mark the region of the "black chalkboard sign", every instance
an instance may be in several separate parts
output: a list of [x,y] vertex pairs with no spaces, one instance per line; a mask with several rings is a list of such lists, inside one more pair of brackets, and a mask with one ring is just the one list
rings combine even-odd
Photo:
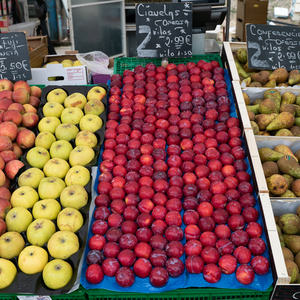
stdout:
[[284,68],[287,70],[300,69],[300,28],[288,26],[276,26],[256,24],[248,24],[246,27],[247,40],[248,64],[250,69],[257,69],[274,70],[278,68]]
[[29,55],[27,41],[25,33],[21,32],[13,32],[9,33],[1,33],[0,36],[0,79],[8,79],[12,81],[25,80],[30,80],[32,77],[31,72]]
[[273,300],[295,300],[299,299],[300,300],[300,293],[299,284],[288,284],[284,285],[276,285],[275,289],[274,287],[273,296],[270,298]]
[[187,2],[185,3],[145,3],[137,4],[135,9],[136,19],[136,31],[137,53],[138,57],[158,58],[169,57],[188,57],[192,56],[192,3]]

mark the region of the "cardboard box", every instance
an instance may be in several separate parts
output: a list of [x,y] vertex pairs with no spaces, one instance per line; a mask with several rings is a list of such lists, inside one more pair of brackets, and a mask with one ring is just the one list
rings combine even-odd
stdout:
[[48,45],[47,36],[37,36],[33,37],[27,37],[27,41],[29,48],[29,55],[31,68],[37,68],[42,67],[42,66],[44,62],[44,57],[48,55]]

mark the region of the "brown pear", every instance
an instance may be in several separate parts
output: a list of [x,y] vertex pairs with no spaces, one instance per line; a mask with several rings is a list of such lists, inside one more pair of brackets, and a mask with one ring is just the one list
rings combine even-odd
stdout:
[[245,93],[242,93],[243,95],[244,100],[246,105],[250,105],[251,104],[251,100],[249,96]]
[[282,247],[282,251],[283,253],[284,259],[288,259],[294,261],[294,256],[291,250],[285,247]]
[[294,194],[298,197],[300,196],[300,179],[297,179],[293,181],[291,189]]
[[291,260],[285,260],[286,267],[288,275],[291,278],[290,283],[296,283],[298,279],[299,272],[299,268],[295,262]]
[[300,83],[300,74],[298,70],[292,70],[292,72],[291,70],[289,74],[288,81],[289,85],[295,85],[299,83]]
[[270,75],[268,71],[263,71],[265,70],[261,71],[257,73],[251,75],[251,80],[254,82],[258,82],[263,85],[264,85],[269,81],[269,77]]
[[265,98],[259,105],[259,112],[262,114],[266,114],[277,113],[279,112],[278,109],[276,102],[268,98]]
[[277,115],[278,114],[273,113],[271,114],[259,114],[255,116],[255,122],[256,122],[258,126],[261,131],[264,131],[266,128],[270,123],[270,122],[274,120]]
[[266,128],[268,131],[275,130],[283,129],[287,128],[287,129],[293,126],[294,124],[295,118],[291,113],[287,112],[283,112],[279,114],[278,115]]
[[[286,155],[287,156],[282,156],[281,158],[277,160],[277,164],[279,169],[281,173],[290,175],[291,176],[297,179],[299,179],[300,177],[300,167],[296,159],[292,156]],[[296,194],[293,189],[291,190]],[[293,183],[294,184],[295,180]]]
[[275,136],[294,136],[292,132],[288,129],[281,129],[277,131],[274,135]]
[[300,236],[296,235],[283,234],[283,237],[286,247],[292,251],[294,255],[300,252]]
[[289,87],[290,85],[289,86],[288,82],[284,82],[284,83],[277,84],[277,87]]
[[288,188],[288,184],[286,180],[282,175],[278,174],[275,174],[270,177],[266,178],[267,185],[269,190],[273,195],[278,196],[282,195]]
[[282,93],[281,102],[281,104],[291,104],[295,103],[296,99],[296,95],[289,91]]
[[265,131],[261,131],[260,130],[259,135],[266,136],[271,136],[271,134],[269,132]]
[[262,84],[259,82],[251,82],[249,85],[249,87],[262,87]]
[[264,99],[268,98],[276,102],[278,109],[279,112],[281,101],[281,94],[277,89],[273,88],[274,89],[268,89],[268,90],[264,92],[263,97]]
[[290,112],[294,117],[296,114],[296,110],[295,105],[291,104],[281,104],[280,108],[280,112]]
[[296,156],[299,162],[300,159],[300,149],[298,150],[294,153],[295,158]]
[[292,126],[290,129],[290,130],[293,135],[294,136],[295,136],[299,137],[300,135],[300,127],[295,125],[296,126]]
[[251,111],[247,111],[248,115],[250,121],[255,121],[255,114]]
[[265,177],[266,178],[273,176],[271,175],[279,174],[279,170],[276,162],[271,161],[267,161],[263,163],[262,166]]
[[269,75],[269,80],[274,79],[275,79],[277,84],[279,83],[283,83],[287,81],[288,77],[288,71],[284,68],[279,68],[275,70]]
[[287,146],[283,144],[280,144],[276,146],[272,149],[275,151],[283,154],[284,155],[289,155],[295,158],[295,159],[298,163],[298,160],[296,156],[294,156],[294,155],[290,148]]

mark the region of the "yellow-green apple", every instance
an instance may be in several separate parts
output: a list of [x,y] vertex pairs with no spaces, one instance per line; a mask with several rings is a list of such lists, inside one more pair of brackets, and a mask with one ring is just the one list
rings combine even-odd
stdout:
[[44,218],[49,220],[53,220],[56,219],[58,214],[61,210],[61,206],[57,200],[53,199],[42,199],[44,200],[40,200],[34,204],[32,211],[33,217],[36,219],[40,218]]
[[65,59],[61,61],[61,63],[63,66],[64,67],[72,67],[73,65],[73,61],[69,59]]
[[28,103],[34,107],[37,108],[39,107],[41,101],[40,100],[38,97],[30,95],[32,96],[29,97],[29,101]]
[[5,218],[5,220],[7,227],[7,231],[15,231],[19,233],[20,233],[27,230],[27,228],[32,221],[33,219],[31,214],[26,208],[22,207],[13,207],[7,214]]
[[12,151],[14,150],[5,150],[1,152],[0,151],[0,156],[4,161],[6,165],[9,161],[13,160],[16,160],[17,158],[16,154]]
[[4,135],[9,137],[11,140],[12,141],[16,139],[18,133],[18,129],[16,124],[13,122],[8,121],[4,121],[4,122],[0,124],[0,135]]
[[36,86],[30,86],[30,95],[33,96],[38,97],[36,98],[41,98],[41,95],[42,91],[40,87]]
[[2,258],[0,258],[0,289],[3,289],[11,285],[15,278],[17,274],[17,269],[13,262],[12,262],[9,260]]
[[93,99],[92,99],[85,104],[84,109],[85,114],[90,114],[99,115],[105,111],[105,107],[102,101],[101,100]]
[[4,135],[0,135],[0,152],[6,150],[12,150],[13,148],[12,141],[8,136]]
[[23,126],[30,129],[34,128],[39,122],[39,116],[35,113],[30,112],[26,112],[23,116],[22,121],[22,126]]
[[18,256],[25,246],[25,242],[21,234],[17,232],[7,232],[3,234],[0,238],[0,257],[8,259],[11,259]]
[[15,154],[17,159],[20,159],[23,154],[23,151],[21,147],[15,142],[13,144],[13,151]]
[[60,231],[70,231],[75,233],[76,232],[83,226],[84,220],[82,215],[79,210],[76,209],[71,207],[66,207],[58,214],[56,223]]
[[58,102],[47,102],[43,107],[42,112],[43,110],[43,115],[46,117],[55,117],[60,118],[61,114],[64,109],[64,106]]
[[37,189],[39,185],[40,180],[45,177],[45,175],[43,171],[38,168],[30,168],[26,170],[18,177],[18,184],[20,187],[23,186],[28,186],[34,188],[32,189]]
[[13,86],[13,90],[16,91],[16,90],[21,88],[26,89],[29,94],[31,93],[31,90],[29,85],[26,81],[20,80],[16,82],[15,82]]
[[35,203],[39,200],[39,195],[36,190],[31,187],[27,186],[23,186],[18,188],[12,193],[11,198],[12,199],[10,199],[12,207],[17,207],[32,208]]
[[5,168],[4,171],[0,170],[0,186],[3,186],[4,182],[5,184],[6,177],[5,172],[4,174]]
[[73,149],[70,154],[69,158],[69,162],[71,166],[82,165],[80,166],[85,166],[93,160],[95,156],[95,152],[94,151],[91,147],[81,145],[83,146],[78,146]]
[[44,131],[50,132],[53,134],[54,134],[57,127],[57,126],[61,124],[59,118],[55,117],[43,117],[38,124],[38,130],[41,132],[46,132]]
[[51,236],[56,232],[56,228],[54,223],[52,221],[45,218],[38,218],[33,221],[28,227],[26,233],[27,239],[30,244],[38,246],[42,246],[47,243]]
[[4,98],[12,100],[12,96],[13,92],[10,90],[1,90],[0,88],[0,99],[6,99]]
[[7,110],[17,110],[23,115],[25,112],[25,108],[22,104],[18,103],[14,103],[10,105]]
[[58,125],[55,131],[55,135],[58,140],[64,140],[69,141],[76,138],[77,133],[78,135],[79,130],[77,126],[71,123],[64,123],[59,125]]
[[64,102],[64,106],[67,108],[72,107],[76,107],[82,109],[83,109],[85,104],[86,104],[87,100],[85,96],[81,93],[80,93],[77,92],[70,95],[66,98]]
[[24,165],[24,163],[19,160],[15,159],[16,160],[12,160],[7,163],[4,170],[5,174],[9,179],[13,180],[19,171]]
[[24,104],[29,102],[29,94],[27,90],[23,88],[18,88],[20,89],[15,90],[12,95],[13,101],[17,103]]
[[39,184],[38,189],[38,193],[40,197],[40,199],[46,199],[50,198],[54,199],[59,198],[61,192],[66,186],[65,182],[60,178],[51,176],[53,177],[48,177],[42,178]]
[[90,182],[91,177],[90,172],[86,167],[82,166],[73,166],[75,167],[71,167],[67,174],[66,173],[65,182],[67,186],[74,185],[79,185],[84,186],[88,183]]
[[0,110],[7,110],[10,105],[14,103],[11,99],[3,98],[4,99],[0,99]]
[[96,135],[92,132],[89,130],[81,130],[77,135],[75,139],[75,144],[76,146],[80,146],[83,145],[88,146],[92,148],[96,146],[98,144],[98,140]]
[[3,90],[8,90],[12,91],[13,89],[13,84],[10,80],[6,79],[1,79],[0,82],[0,88],[1,92]]
[[0,217],[1,219],[5,219],[5,218],[7,214],[11,209],[11,205],[10,201],[4,198],[0,198]]
[[63,104],[68,95],[67,94],[62,88],[56,88],[58,89],[54,89],[47,94],[46,98],[48,102],[57,102],[61,104]]
[[49,240],[47,245],[50,255],[54,258],[62,259],[66,259],[68,258],[79,250],[79,242],[78,238],[76,234],[70,231],[58,231],[53,234]]
[[102,99],[106,96],[106,91],[103,87],[97,86],[93,87],[89,90],[89,91],[87,95],[87,100],[89,101],[93,99],[101,100]]
[[[6,224],[4,220],[2,219],[0,219],[0,238],[6,231]],[[0,248],[0,252],[1,254],[1,250]]]
[[60,202],[63,207],[69,207],[74,208],[78,210],[86,205],[88,201],[88,194],[84,187],[80,185],[70,185],[72,186],[68,186],[61,192],[60,197]]
[[35,141],[35,146],[39,146],[44,148],[48,150],[51,147],[52,143],[56,141],[56,139],[54,135],[50,132],[48,132],[44,131],[46,132],[41,132],[36,136]]
[[37,109],[35,107],[28,103],[27,103],[23,105],[24,108],[26,113],[33,113],[37,114]]
[[[5,166],[5,163],[2,157],[0,155],[0,170],[3,170]],[[1,152],[0,151],[0,153],[1,153]]]
[[60,158],[51,158],[44,166],[43,170],[44,174],[48,177],[57,177],[63,179],[67,173],[70,168],[70,166],[68,162],[67,161]]
[[43,270],[45,266],[48,262],[48,254],[46,250],[39,246],[31,245],[24,248],[19,255],[18,260],[18,265],[21,271],[26,274],[35,274],[43,271]]
[[17,110],[7,110],[3,115],[3,119],[2,117],[3,122],[12,122],[16,124],[18,127],[21,124],[22,120],[22,114]]
[[73,66],[80,66],[83,64],[78,60],[77,60],[73,62]]
[[21,147],[23,149],[27,149],[33,147],[35,143],[35,137],[36,139],[34,132],[26,128],[23,129],[18,131],[17,135],[16,140],[17,145]]
[[73,149],[71,143],[65,140],[58,140],[54,142],[53,142],[51,146],[49,151],[50,151],[51,158],[60,158],[68,161],[70,153]]
[[1,198],[5,199],[9,201],[11,197],[11,193],[9,189],[5,187],[0,187],[0,192]]
[[61,116],[61,121],[62,123],[66,123],[79,124],[80,120],[84,115],[83,111],[80,108],[76,107],[68,107],[63,110]]
[[55,290],[56,289],[60,289],[67,285],[70,281],[71,280],[73,275],[73,271],[72,267],[68,262],[61,259],[54,259],[47,263],[43,270],[42,274],[43,280],[46,286],[51,289]]
[[95,132],[100,129],[101,129],[103,124],[102,120],[99,116],[91,114],[88,114],[81,118],[79,125],[80,126],[80,130],[89,130],[93,132]]
[[46,149],[42,147],[33,147],[27,152],[26,159],[29,164],[33,167],[35,167],[41,169],[43,168],[46,162],[50,159],[50,155],[47,149]]

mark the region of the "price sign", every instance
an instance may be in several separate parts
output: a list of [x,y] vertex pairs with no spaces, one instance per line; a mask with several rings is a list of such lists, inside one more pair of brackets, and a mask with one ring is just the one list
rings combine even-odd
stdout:
[[184,3],[161,3],[137,4],[135,9],[136,19],[136,30],[137,52],[137,57],[149,57],[153,58],[157,57],[161,58],[166,57],[188,57],[192,56],[192,3],[188,2]]
[[25,80],[29,80],[33,77],[31,75],[30,62],[27,41],[25,34],[22,32],[13,32],[9,33],[1,33],[0,36],[0,79],[8,79],[12,81]]
[[278,68],[284,68],[287,70],[300,69],[300,28],[289,26],[276,26],[256,24],[246,24],[248,60],[249,69],[257,69],[274,70]]

